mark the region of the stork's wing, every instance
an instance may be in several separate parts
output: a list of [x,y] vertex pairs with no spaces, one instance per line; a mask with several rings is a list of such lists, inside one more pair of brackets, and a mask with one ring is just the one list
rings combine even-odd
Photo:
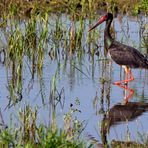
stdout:
[[116,63],[120,65],[124,65],[135,68],[144,68],[148,69],[148,62],[147,58],[143,55],[136,49],[132,47],[122,44],[118,42],[114,41],[110,47],[109,50],[110,54],[112,58]]

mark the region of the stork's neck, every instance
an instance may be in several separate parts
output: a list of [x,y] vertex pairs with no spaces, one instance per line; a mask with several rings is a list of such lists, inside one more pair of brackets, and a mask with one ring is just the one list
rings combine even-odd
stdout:
[[112,20],[113,19],[110,19],[106,21],[106,25],[104,33],[104,40],[105,48],[107,48],[108,49],[112,43],[113,39],[110,34],[110,28]]

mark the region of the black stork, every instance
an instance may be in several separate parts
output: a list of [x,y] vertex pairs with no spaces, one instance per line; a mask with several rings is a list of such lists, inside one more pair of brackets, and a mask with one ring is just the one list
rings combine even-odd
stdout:
[[130,46],[128,46],[119,42],[114,40],[111,35],[110,32],[110,27],[113,19],[113,15],[110,13],[105,14],[107,15],[102,16],[94,26],[89,29],[90,32],[92,30],[105,21],[106,21],[106,26],[104,32],[104,44],[106,48],[107,48],[110,55],[113,60],[114,61],[118,64],[122,66],[125,70],[126,75],[125,76],[125,80],[120,81],[113,83],[116,85],[126,84],[131,81],[135,79],[134,78],[131,71],[131,68],[141,68],[148,69],[148,59],[143,55],[136,49]]

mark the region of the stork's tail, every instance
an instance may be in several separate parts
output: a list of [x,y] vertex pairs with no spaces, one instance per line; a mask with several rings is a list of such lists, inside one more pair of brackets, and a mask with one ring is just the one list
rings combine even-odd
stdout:
[[145,56],[145,67],[143,68],[148,69],[148,56]]
[[140,67],[146,69],[148,69],[148,56],[144,56],[144,54],[142,58],[141,59],[141,63],[140,61],[141,65]]

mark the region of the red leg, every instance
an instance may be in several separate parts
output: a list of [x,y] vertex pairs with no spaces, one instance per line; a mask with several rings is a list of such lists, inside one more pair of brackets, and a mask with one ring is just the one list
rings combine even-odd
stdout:
[[134,76],[132,75],[131,68],[129,71],[130,77],[129,81],[133,81],[134,80]]
[[[125,66],[124,68],[125,70],[125,80],[114,82],[114,85],[121,85],[122,83],[127,84],[129,82],[134,80],[134,78],[131,71],[128,67]],[[130,80],[128,77],[130,74]]]
[[129,91],[129,95],[127,97],[125,94],[124,101],[125,104],[128,103],[129,99],[133,96],[134,92],[134,90],[130,88],[128,88],[128,85],[120,85],[118,86],[122,88],[126,91]]

